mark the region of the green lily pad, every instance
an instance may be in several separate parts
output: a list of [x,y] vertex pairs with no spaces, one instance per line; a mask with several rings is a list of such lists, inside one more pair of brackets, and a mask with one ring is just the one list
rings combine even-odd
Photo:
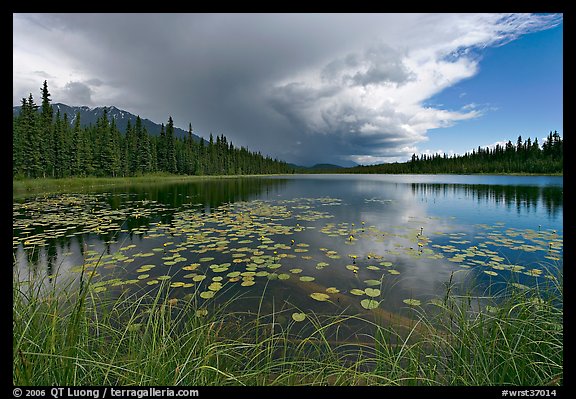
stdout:
[[410,306],[419,306],[421,303],[421,301],[416,299],[407,299],[403,300],[404,303]]
[[306,316],[306,314],[304,313],[300,313],[296,312],[292,314],[292,319],[297,322],[301,322],[301,321],[305,320]]
[[378,280],[365,280],[364,282],[369,286],[373,286],[380,285],[381,282]]
[[211,291],[215,291],[215,292],[221,289],[222,288],[222,284],[219,282],[214,282],[209,285],[208,288]]
[[381,293],[382,292],[378,289],[372,288],[366,288],[364,291],[366,294],[367,295],[371,297],[376,297],[380,295]]
[[314,281],[315,279],[314,277],[308,276],[302,276],[298,279],[300,279],[300,281],[307,282]]
[[379,302],[373,299],[365,299],[360,302],[362,307],[368,310],[374,309],[378,307],[379,306]]
[[330,297],[330,296],[324,293],[315,293],[317,292],[310,294],[310,297],[318,301],[327,301]]
[[215,293],[212,291],[205,291],[200,293],[200,297],[204,299],[209,299],[213,297],[214,297]]
[[364,290],[356,289],[351,289],[350,292],[351,294],[360,296],[365,294]]

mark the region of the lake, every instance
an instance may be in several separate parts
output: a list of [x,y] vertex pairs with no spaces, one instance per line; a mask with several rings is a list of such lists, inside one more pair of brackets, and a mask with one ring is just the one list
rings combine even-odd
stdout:
[[[200,310],[211,313],[227,302],[227,309],[248,313],[278,312],[280,324],[290,322],[290,314],[358,315],[382,322],[403,323],[414,318],[417,311],[433,312],[435,304],[448,290],[472,292],[481,299],[512,286],[520,289],[553,281],[563,267],[563,177],[554,176],[370,175],[294,175],[284,176],[201,179],[183,182],[128,185],[13,200],[13,274],[22,281],[41,279],[46,287],[84,284],[89,274],[95,273],[89,285],[94,295],[117,295],[126,291],[146,293],[168,285],[170,298],[194,298]],[[489,303],[479,299],[479,310]],[[351,321],[350,332],[357,327]]]

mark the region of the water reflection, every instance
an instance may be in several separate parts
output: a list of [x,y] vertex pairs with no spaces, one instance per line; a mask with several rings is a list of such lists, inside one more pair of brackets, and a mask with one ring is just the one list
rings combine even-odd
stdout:
[[[85,244],[102,243],[104,253],[110,255],[112,250],[111,244],[119,239],[142,240],[142,235],[138,233],[138,228],[148,226],[151,222],[171,223],[175,210],[188,207],[196,209],[205,214],[224,204],[260,198],[274,197],[286,184],[286,179],[240,178],[205,179],[189,182],[153,183],[145,183],[134,185],[120,185],[105,189],[94,187],[87,188],[82,194],[91,195],[88,201],[75,200],[74,194],[53,195],[20,199],[14,204],[13,221],[13,258],[25,276],[31,272],[38,274],[40,268],[44,268],[46,276],[53,276],[57,265],[59,271],[67,270],[66,265],[74,253],[77,262],[84,257]],[[74,224],[88,214],[88,219],[96,219],[96,215],[109,219],[106,213],[111,213],[117,211],[122,211],[115,219],[119,227],[108,230],[89,229],[82,223]],[[34,237],[40,236],[39,245],[27,245],[23,237]],[[48,221],[37,220],[38,218],[56,212],[60,212],[59,216]],[[59,229],[65,229],[66,233],[55,236],[51,233]],[[71,197],[74,199],[57,201],[59,197]]]
[[[228,296],[250,289],[256,299],[265,289],[274,300],[286,301],[302,309],[327,310],[335,305],[340,312],[345,303],[355,312],[364,312],[360,302],[368,285],[376,283],[382,292],[380,309],[398,309],[406,306],[406,299],[417,298],[424,303],[443,293],[449,280],[457,282],[472,278],[488,285],[514,277],[520,283],[528,285],[553,276],[543,268],[542,264],[562,264],[562,186],[537,184],[505,185],[496,176],[491,179],[492,184],[471,184],[409,181],[407,177],[309,176],[289,178],[251,178],[202,180],[189,183],[150,184],[112,188],[106,191],[45,197],[14,205],[14,267],[24,275],[33,271],[50,276],[90,264],[100,263],[101,278],[116,279],[119,285],[128,280],[143,289],[156,289],[161,277],[169,279],[181,295],[208,287],[211,281],[223,284],[237,278],[226,292]],[[319,303],[310,298],[311,293],[325,292],[328,287],[339,289],[330,303]],[[245,307],[249,300],[236,303]],[[312,281],[300,280],[311,276]]]
[[475,201],[477,205],[493,207],[503,205],[510,209],[515,208],[517,213],[536,213],[541,207],[545,210],[547,215],[552,218],[556,218],[562,211],[563,205],[563,191],[560,187],[538,186],[514,185],[497,185],[485,184],[479,185],[427,183],[411,183],[412,191],[414,195],[424,197],[430,200],[453,198],[463,198],[467,200]]

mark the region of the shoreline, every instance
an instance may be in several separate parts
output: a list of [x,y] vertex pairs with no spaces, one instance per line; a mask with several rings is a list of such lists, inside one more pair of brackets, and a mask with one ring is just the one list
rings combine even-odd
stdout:
[[563,173],[553,174],[509,173],[499,173],[457,174],[450,173],[410,174],[366,173],[341,173],[334,172],[330,173],[310,173],[276,174],[234,175],[173,175],[164,173],[148,174],[140,176],[120,177],[80,177],[58,178],[45,178],[13,179],[12,189],[13,191],[13,199],[32,194],[47,194],[57,192],[66,192],[67,190],[83,188],[92,188],[104,186],[113,186],[131,184],[142,184],[147,183],[196,181],[220,179],[252,178],[257,177],[308,175],[323,175],[327,174],[348,176],[353,175],[419,175],[424,176],[433,175],[488,176],[558,176],[563,177]]

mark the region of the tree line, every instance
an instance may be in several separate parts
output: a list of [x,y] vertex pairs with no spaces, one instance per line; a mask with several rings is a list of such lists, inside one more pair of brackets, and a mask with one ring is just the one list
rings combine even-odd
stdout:
[[383,173],[400,174],[404,173],[417,174],[436,174],[440,173],[457,174],[498,173],[539,173],[548,174],[563,173],[563,140],[557,131],[550,132],[541,147],[536,137],[533,141],[529,136],[525,141],[519,135],[515,144],[510,140],[504,145],[498,144],[494,147],[478,148],[462,155],[447,156],[447,154],[419,155],[413,154],[410,161],[399,163],[391,163],[342,169],[338,172],[347,173]]
[[289,173],[293,170],[286,163],[257,152],[250,151],[245,147],[236,147],[223,135],[213,137],[212,132],[208,140],[194,140],[190,124],[187,137],[175,137],[173,120],[170,116],[165,127],[162,123],[160,136],[150,135],[138,116],[133,126],[129,121],[125,133],[119,131],[114,118],[109,118],[106,109],[94,125],[82,127],[79,112],[74,117],[72,127],[66,112],[62,116],[59,110],[54,114],[46,80],[41,90],[41,105],[35,104],[32,94],[22,100],[21,112],[13,117],[13,178],[29,178],[48,177],[52,178],[98,176],[133,176],[156,172],[193,175],[216,175]]

